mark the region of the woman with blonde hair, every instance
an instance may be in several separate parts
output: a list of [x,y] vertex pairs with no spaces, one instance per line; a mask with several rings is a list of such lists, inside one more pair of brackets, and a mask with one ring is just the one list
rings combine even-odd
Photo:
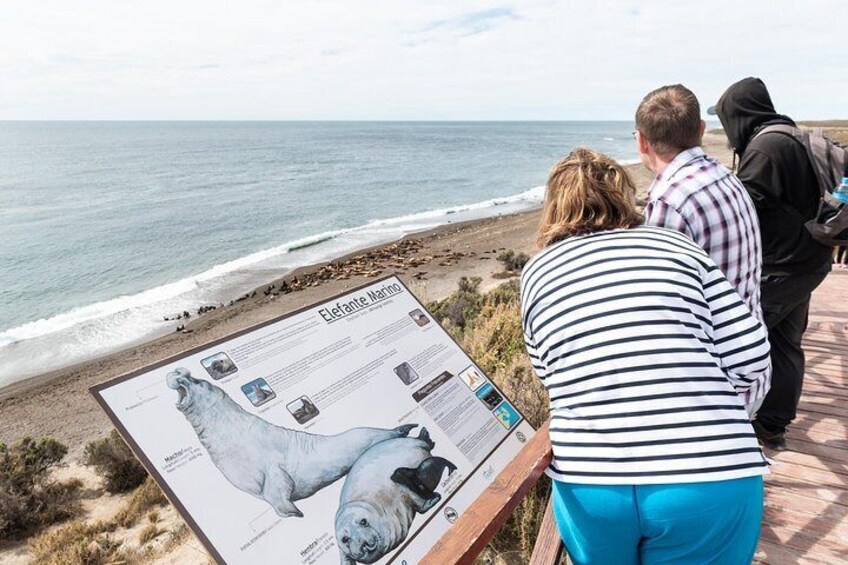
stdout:
[[739,394],[764,378],[770,363],[766,331],[705,252],[682,233],[643,225],[635,206],[635,188],[626,170],[607,156],[579,148],[554,167],[548,180],[538,243],[543,250],[524,267],[521,288],[523,329],[531,362],[550,395],[553,460],[547,473],[554,481],[554,510],[560,532],[574,564],[733,564],[750,563],[756,548],[763,508],[763,476],[768,469]]

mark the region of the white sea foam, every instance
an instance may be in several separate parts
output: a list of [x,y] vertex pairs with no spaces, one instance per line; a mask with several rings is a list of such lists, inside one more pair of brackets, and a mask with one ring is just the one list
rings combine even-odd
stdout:
[[125,311],[158,303],[164,303],[171,299],[198,290],[204,283],[225,277],[227,275],[289,252],[291,248],[306,245],[313,241],[330,239],[345,232],[337,230],[296,240],[251,254],[213,267],[196,275],[130,295],[123,295],[108,300],[77,308],[50,318],[33,321],[7,330],[0,333],[0,347],[66,330],[92,320],[104,318]]
[[62,331],[92,320],[106,317],[124,311],[157,302],[161,302],[183,293],[190,292],[196,288],[196,279],[188,278],[157,287],[132,295],[121,296],[108,300],[77,308],[50,318],[37,320],[12,328],[0,333],[0,347],[26,340]]
[[185,311],[194,312],[199,305],[224,303],[299,266],[320,262],[366,247],[393,240],[408,234],[445,224],[529,209],[539,204],[544,196],[544,186],[539,186],[515,195],[384,219],[374,219],[359,227],[329,231],[294,240],[217,265],[198,274],[134,294],[121,296],[73,309],[49,318],[32,321],[0,332],[0,353],[4,361],[0,366],[0,387],[31,376],[105,354],[174,330],[174,322],[166,322],[163,316]]

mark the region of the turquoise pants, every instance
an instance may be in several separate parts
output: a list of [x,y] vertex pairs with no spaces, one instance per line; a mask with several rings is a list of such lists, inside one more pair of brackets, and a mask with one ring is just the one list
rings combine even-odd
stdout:
[[757,546],[763,510],[763,482],[761,476],[726,481],[636,486],[588,485],[553,482],[553,507],[559,530],[570,557],[575,565],[687,564],[696,565],[746,565],[751,563]]

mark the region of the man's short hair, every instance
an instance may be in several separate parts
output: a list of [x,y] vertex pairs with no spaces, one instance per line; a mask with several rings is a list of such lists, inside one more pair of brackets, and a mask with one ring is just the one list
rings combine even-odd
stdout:
[[701,144],[701,116],[699,103],[695,95],[683,85],[677,84],[661,87],[647,94],[637,108],[635,120],[637,129],[660,155],[673,155]]

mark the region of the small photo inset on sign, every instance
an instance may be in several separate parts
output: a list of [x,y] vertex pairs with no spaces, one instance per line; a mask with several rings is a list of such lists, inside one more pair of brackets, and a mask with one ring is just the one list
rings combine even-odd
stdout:
[[301,396],[300,398],[287,404],[286,408],[292,415],[298,423],[303,424],[312,419],[320,413],[318,409],[312,401],[306,396]]
[[430,318],[420,309],[416,309],[408,313],[409,315],[416,324],[420,327],[422,327],[430,323]]
[[487,383],[477,391],[476,395],[490,410],[494,410],[503,399],[499,393],[492,385]]
[[520,420],[520,416],[517,412],[511,405],[504,401],[494,410],[494,414],[497,419],[506,429],[510,429]]
[[254,406],[259,406],[271,400],[276,397],[276,394],[262,377],[246,384],[241,387],[242,392],[244,393]]
[[218,380],[237,371],[237,368],[233,361],[223,352],[221,352],[201,360],[201,364],[213,380]]
[[414,382],[418,380],[419,376],[414,370],[409,363],[405,362],[398,366],[393,369],[395,373],[400,379],[404,384],[409,385]]
[[473,391],[475,391],[488,381],[477,368],[472,366],[459,374],[460,379]]

